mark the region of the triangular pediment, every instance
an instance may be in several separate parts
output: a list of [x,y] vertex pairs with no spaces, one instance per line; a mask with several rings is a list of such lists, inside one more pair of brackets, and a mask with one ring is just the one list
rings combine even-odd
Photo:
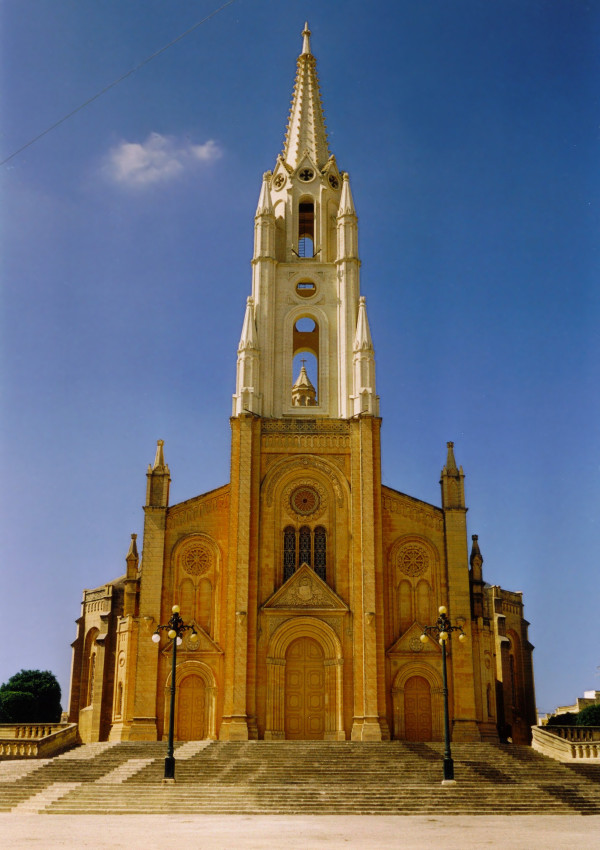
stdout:
[[410,653],[430,653],[439,654],[440,650],[439,646],[430,636],[426,642],[421,642],[420,638],[423,633],[423,628],[415,621],[409,629],[401,635],[387,651],[387,655],[394,655]]
[[348,607],[343,601],[307,564],[302,564],[286,582],[263,606],[263,610],[300,609],[304,610],[313,609],[342,612],[349,611]]
[[[198,640],[193,644],[190,640],[191,631],[187,631],[183,636],[182,644],[177,648],[178,654],[191,652],[196,653],[200,653],[223,654],[222,650],[212,639],[201,626],[192,620],[195,630],[198,635]],[[170,639],[161,652],[165,655],[171,655],[173,642]]]

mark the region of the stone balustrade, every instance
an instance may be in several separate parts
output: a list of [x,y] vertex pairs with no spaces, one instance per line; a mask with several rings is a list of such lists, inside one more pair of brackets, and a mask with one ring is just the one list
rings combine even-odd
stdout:
[[600,727],[555,726],[549,727],[542,727],[534,726],[532,730],[532,747],[539,752],[563,762],[570,762],[574,760],[596,761],[600,762]]
[[48,758],[79,743],[77,725],[68,723],[46,724],[0,724],[0,759],[13,758]]

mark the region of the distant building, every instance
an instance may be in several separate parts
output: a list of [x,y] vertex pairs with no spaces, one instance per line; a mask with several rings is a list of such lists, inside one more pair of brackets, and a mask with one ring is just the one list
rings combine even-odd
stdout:
[[420,642],[423,627],[436,621],[442,603],[453,622],[462,624],[469,640],[449,646],[449,698],[454,741],[496,741],[500,735],[524,744],[535,721],[532,657],[521,595],[484,583],[478,538],[474,536],[469,558],[463,471],[456,464],[453,443],[448,443],[441,479],[441,507],[424,502],[381,483],[379,398],[376,391],[375,354],[359,278],[358,223],[348,177],[329,150],[310,35],[305,28],[283,153],[263,178],[256,216],[252,279],[237,356],[237,380],[233,403],[230,483],[182,503],[169,506],[170,473],[161,440],[148,472],[142,560],[133,534],[124,577],[85,593],[73,653],[70,712],[84,740],[153,740],[167,735],[172,645],[150,641],[157,624],[168,621],[174,602],[201,635],[197,646],[185,639],[178,651],[176,729],[177,739],[442,740],[442,650],[435,641]]
[[551,716],[570,713],[574,715],[590,705],[600,704],[600,691],[596,690],[584,691],[583,697],[578,697],[573,705],[563,706],[558,706],[552,714],[541,714],[538,718],[538,725],[546,725]]

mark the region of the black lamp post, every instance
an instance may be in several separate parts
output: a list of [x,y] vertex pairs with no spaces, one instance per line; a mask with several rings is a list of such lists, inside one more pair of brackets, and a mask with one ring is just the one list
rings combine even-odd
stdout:
[[446,645],[452,632],[459,631],[459,640],[463,642],[466,638],[461,625],[452,626],[447,616],[447,610],[445,606],[440,606],[438,610],[440,616],[434,625],[424,627],[420,640],[424,643],[428,640],[428,636],[437,639],[442,648],[442,663],[443,685],[442,689],[444,704],[444,736],[445,746],[443,766],[443,776],[442,785],[455,785],[454,772],[454,765],[451,753],[448,702],[447,671],[447,654]]
[[186,625],[180,615],[180,608],[177,604],[172,609],[172,615],[167,625],[159,625],[152,637],[153,642],[160,643],[160,630],[167,630],[167,635],[172,641],[172,676],[170,692],[170,711],[167,755],[165,759],[164,780],[175,782],[175,765],[173,741],[174,737],[174,732],[176,661],[177,646],[181,644],[183,635],[187,630],[191,630],[191,640],[196,641],[199,637],[193,625]]

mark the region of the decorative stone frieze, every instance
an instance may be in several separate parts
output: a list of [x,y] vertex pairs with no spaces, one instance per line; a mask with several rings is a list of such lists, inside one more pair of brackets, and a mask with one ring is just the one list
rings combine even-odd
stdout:
[[420,524],[428,528],[438,531],[443,531],[443,518],[441,510],[434,507],[423,504],[417,504],[392,497],[384,492],[382,500],[384,510],[392,514],[397,514]]
[[225,493],[210,499],[202,500],[192,504],[183,503],[168,510],[167,519],[167,527],[172,528],[191,523],[200,519],[204,516],[208,514],[220,511],[227,511],[229,508],[229,494]]

